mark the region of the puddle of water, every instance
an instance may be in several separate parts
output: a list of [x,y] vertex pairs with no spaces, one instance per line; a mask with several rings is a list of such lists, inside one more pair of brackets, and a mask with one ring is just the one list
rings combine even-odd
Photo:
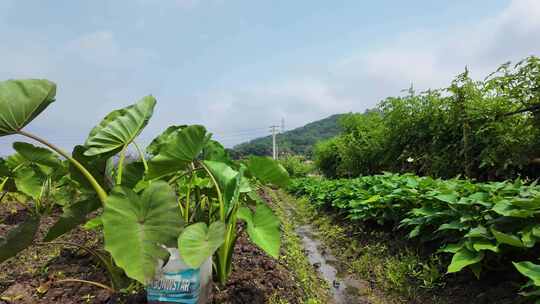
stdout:
[[366,284],[345,273],[340,272],[335,266],[339,263],[335,257],[329,253],[321,249],[321,243],[318,239],[313,229],[310,225],[304,225],[296,228],[296,233],[301,237],[303,245],[307,253],[310,263],[316,267],[324,280],[326,280],[331,288],[333,299],[335,304],[343,304],[370,303],[362,295],[366,288]]

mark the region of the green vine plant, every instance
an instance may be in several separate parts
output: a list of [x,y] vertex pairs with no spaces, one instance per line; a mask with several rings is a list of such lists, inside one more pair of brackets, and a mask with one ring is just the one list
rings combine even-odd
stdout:
[[[91,130],[84,145],[79,145],[69,154],[45,139],[22,129],[55,101],[56,85],[48,80],[31,79],[0,81],[0,136],[22,135],[43,145],[48,149],[25,143],[14,143],[15,154],[0,162],[0,190],[7,192],[21,192],[38,204],[44,196],[63,205],[63,214],[47,233],[43,241],[50,242],[86,222],[88,215],[97,210],[100,215],[90,221],[103,233],[106,252],[113,258],[105,267],[112,277],[118,267],[130,278],[147,285],[154,277],[158,263],[168,258],[167,248],[178,248],[181,256],[190,267],[197,268],[210,257],[214,257],[215,277],[220,284],[225,284],[232,269],[232,256],[241,221],[253,243],[275,258],[279,257],[280,237],[279,220],[257,194],[258,188],[265,184],[286,186],[289,180],[286,170],[276,162],[266,157],[253,157],[241,162],[232,161],[221,144],[213,140],[204,127],[199,125],[169,127],[144,150],[134,142],[151,118],[157,101],[148,95],[133,105],[111,112]],[[43,207],[0,240],[0,263],[33,244]],[[126,161],[126,151],[131,144],[138,152],[138,160]],[[105,289],[116,292],[121,288],[116,284]],[[73,278],[70,282],[85,282]]]

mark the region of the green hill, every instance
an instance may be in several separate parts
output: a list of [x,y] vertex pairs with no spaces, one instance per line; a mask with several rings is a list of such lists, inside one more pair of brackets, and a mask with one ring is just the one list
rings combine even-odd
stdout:
[[[277,135],[278,150],[280,155],[284,153],[301,154],[310,157],[314,144],[318,141],[330,138],[336,136],[341,129],[337,120],[345,114],[336,114],[329,117],[307,124],[304,126]],[[236,157],[240,157],[248,155],[272,155],[272,136],[267,136],[252,140],[248,142],[237,145],[230,152]]]

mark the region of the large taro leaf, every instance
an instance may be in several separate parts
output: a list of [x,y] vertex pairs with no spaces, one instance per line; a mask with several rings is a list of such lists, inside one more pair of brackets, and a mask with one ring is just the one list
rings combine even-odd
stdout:
[[48,242],[53,240],[62,235],[70,231],[86,221],[88,214],[98,209],[101,205],[101,203],[97,197],[92,197],[87,199],[76,202],[71,205],[64,208],[64,212],[55,224],[50,228],[45,237],[44,241]]
[[524,262],[513,262],[513,264],[520,273],[532,280],[535,286],[540,286],[540,265],[535,264],[531,262],[526,261]]
[[45,148],[35,146],[31,144],[23,142],[14,142],[13,145],[14,150],[18,152],[21,156],[30,162],[33,163],[46,166],[52,168],[57,168],[62,165],[61,161],[56,154],[49,150]]
[[159,259],[165,259],[169,253],[161,246],[175,244],[182,229],[183,222],[178,208],[173,190],[166,182],[156,181],[149,185],[140,196],[132,190],[122,186],[117,186],[107,198],[102,219],[106,250],[111,253],[117,265],[123,269],[128,276],[144,284],[153,278]]
[[247,163],[248,169],[251,174],[259,180],[264,183],[269,183],[283,187],[287,186],[289,182],[289,176],[286,170],[282,165],[275,161],[267,157],[252,156]]
[[280,224],[279,220],[268,206],[264,204],[258,204],[254,213],[249,208],[245,207],[240,208],[238,212],[238,218],[245,221],[247,224],[247,231],[250,238],[253,242],[271,256],[275,258],[279,258],[280,238]]
[[198,157],[206,143],[209,140],[204,127],[199,125],[192,125],[182,129],[173,136],[169,137],[168,141],[162,144],[158,154],[149,161],[149,169],[147,174],[149,179],[157,178],[183,170],[194,160]]
[[209,227],[203,222],[193,224],[185,228],[178,239],[178,246],[181,256],[188,266],[195,268],[200,267],[208,258],[212,256],[217,249],[223,244],[225,237],[225,225],[222,221],[212,222]]
[[0,137],[16,133],[29,123],[38,115],[50,104],[55,101],[56,87],[54,83],[47,80],[29,79],[25,80],[9,80],[0,82]]
[[170,126],[151,142],[149,146],[147,146],[146,151],[148,153],[152,155],[157,155],[163,146],[170,140],[181,130],[187,126],[185,125],[178,125],[180,126],[172,125],[174,126]]
[[38,229],[40,221],[40,218],[36,216],[31,216],[23,222],[13,229],[9,231],[5,237],[0,237],[0,264],[7,259],[12,257],[32,244],[35,235]]
[[457,272],[466,267],[470,265],[476,264],[482,260],[484,256],[484,252],[479,252],[468,250],[467,248],[463,247],[456,252],[453,256],[452,260],[449,266],[448,265],[447,273],[452,273]]
[[231,164],[231,160],[227,152],[223,146],[218,142],[213,140],[210,140],[204,148],[203,151],[203,160],[218,161],[223,162],[229,164]]
[[39,200],[41,198],[43,186],[46,180],[46,178],[39,170],[35,170],[32,166],[24,166],[15,171],[14,178],[17,190],[31,197],[35,200]]
[[91,131],[85,145],[89,149],[83,153],[87,156],[92,156],[110,152],[115,154],[131,143],[140,133],[147,124],[152,115],[156,101],[154,97],[150,96],[146,96],[137,103],[122,109],[116,110],[110,113],[95,127]]

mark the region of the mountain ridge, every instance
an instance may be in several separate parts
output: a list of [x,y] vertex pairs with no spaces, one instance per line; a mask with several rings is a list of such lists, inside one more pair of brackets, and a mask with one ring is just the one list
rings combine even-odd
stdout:
[[[276,138],[279,154],[298,154],[310,157],[312,153],[312,149],[316,142],[336,136],[341,130],[339,123],[339,119],[346,114],[334,114],[325,118],[305,124],[306,125],[278,134]],[[236,145],[230,150],[234,157],[241,157],[249,155],[272,155],[272,136],[261,137]]]

